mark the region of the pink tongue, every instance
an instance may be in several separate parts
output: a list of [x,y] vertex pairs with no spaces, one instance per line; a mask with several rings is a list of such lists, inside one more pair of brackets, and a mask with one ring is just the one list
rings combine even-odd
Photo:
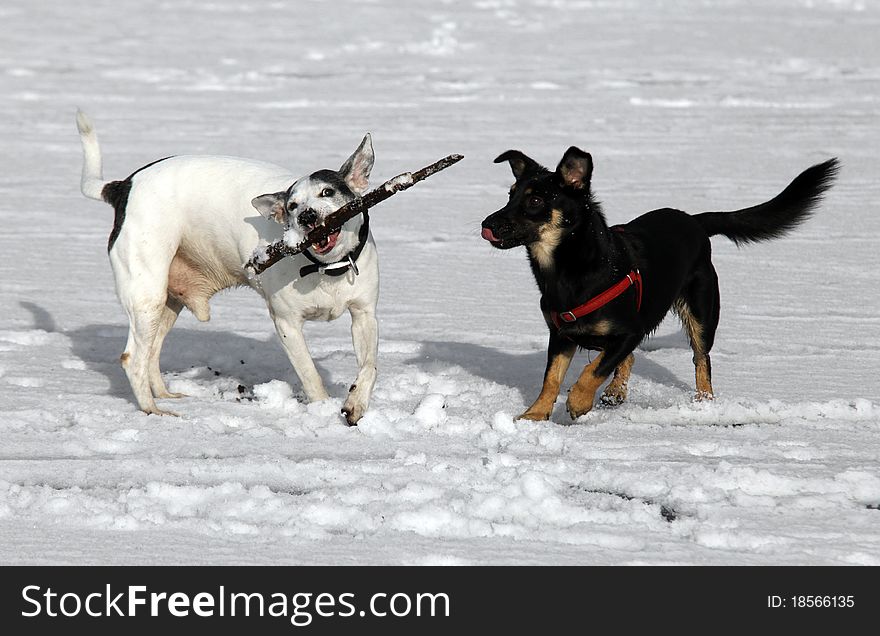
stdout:
[[481,237],[486,240],[492,242],[498,242],[499,239],[496,238],[491,229],[487,228],[483,228],[481,232]]

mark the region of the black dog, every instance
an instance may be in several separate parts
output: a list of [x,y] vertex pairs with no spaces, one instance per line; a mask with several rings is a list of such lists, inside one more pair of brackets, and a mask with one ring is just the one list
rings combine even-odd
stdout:
[[767,203],[732,212],[710,212],[694,215],[668,208],[651,211],[621,226],[609,227],[590,187],[593,164],[590,154],[571,146],[553,173],[519,151],[509,149],[494,161],[509,162],[516,180],[507,205],[482,221],[482,237],[501,250],[525,245],[541,294],[540,305],[550,332],[547,364],[541,394],[519,419],[548,420],[563,380],[577,347],[601,352],[585,369],[571,389],[566,406],[573,419],[592,410],[595,393],[612,371],[615,375],[601,396],[604,403],[614,405],[625,401],[635,347],[658,326],[671,308],[680,316],[694,353],[697,400],[712,399],[710,356],[720,312],[717,276],[711,260],[710,236],[722,234],[739,245],[781,237],[807,219],[835,178],[839,165],[836,158],[814,166],[801,173],[783,192]]

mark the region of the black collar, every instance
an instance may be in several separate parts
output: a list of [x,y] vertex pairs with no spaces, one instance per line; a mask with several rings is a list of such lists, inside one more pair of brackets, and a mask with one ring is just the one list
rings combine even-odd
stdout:
[[307,250],[303,250],[302,254],[313,264],[305,266],[300,269],[300,277],[304,277],[310,274],[319,272],[328,276],[340,276],[346,273],[349,269],[353,269],[356,275],[358,273],[356,262],[368,240],[369,230],[369,219],[368,210],[364,208],[363,215],[363,222],[358,235],[358,243],[355,248],[351,251],[341,260],[335,263],[327,263],[320,261],[316,258]]

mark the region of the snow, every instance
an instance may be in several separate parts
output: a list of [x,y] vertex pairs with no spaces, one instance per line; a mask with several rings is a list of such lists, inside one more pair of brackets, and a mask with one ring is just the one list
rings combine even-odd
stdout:
[[[303,241],[305,237],[298,227],[290,224],[285,230],[282,239],[285,244],[290,247],[296,247]],[[263,255],[260,260],[265,261],[267,256]]]
[[[218,0],[153,5],[125,0],[92,2],[87,8],[57,1],[4,4],[0,67],[4,148],[0,178],[0,563],[278,564],[880,564],[880,298],[878,294],[880,110],[880,5],[856,0],[671,0],[661,3],[525,0],[409,3],[405,12],[387,0],[334,4],[334,20],[316,19],[324,4]],[[296,175],[340,165],[368,129],[376,147],[373,183],[456,151],[467,160],[376,209],[371,225],[381,258],[380,373],[371,407],[358,428],[346,428],[338,411],[357,370],[346,319],[307,326],[306,338],[332,398],[307,405],[258,295],[241,289],[215,298],[208,325],[184,314],[166,344],[162,365],[169,388],[192,396],[166,403],[180,418],[139,414],[119,362],[127,331],[105,252],[113,211],[79,195],[80,150],[74,119],[77,105],[92,115],[102,140],[106,176],[121,178],[150,160],[176,153],[237,154],[288,166]],[[842,177],[812,221],[785,240],[738,250],[722,239],[712,242],[724,309],[713,357],[715,402],[692,404],[693,368],[685,339],[672,319],[637,350],[629,401],[616,409],[598,409],[570,425],[561,396],[549,423],[513,422],[540,390],[546,336],[534,283],[522,252],[495,252],[478,236],[481,218],[503,205],[512,177],[491,159],[514,147],[552,166],[572,143],[590,150],[596,163],[593,185],[613,224],[662,205],[698,212],[747,206],[771,198],[805,167],[836,155],[843,161]]]
[[407,172],[399,175],[387,181],[384,186],[387,191],[393,193],[408,188],[414,184],[412,173]]

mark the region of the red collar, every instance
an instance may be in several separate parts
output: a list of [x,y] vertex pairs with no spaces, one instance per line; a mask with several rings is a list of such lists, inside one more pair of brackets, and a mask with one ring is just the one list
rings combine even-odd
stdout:
[[636,311],[640,310],[642,295],[642,278],[639,270],[634,268],[623,278],[609,288],[580,305],[570,310],[561,312],[551,311],[550,316],[557,329],[564,323],[573,323],[578,319],[595,311],[607,304],[622,294],[631,286],[636,286]]

